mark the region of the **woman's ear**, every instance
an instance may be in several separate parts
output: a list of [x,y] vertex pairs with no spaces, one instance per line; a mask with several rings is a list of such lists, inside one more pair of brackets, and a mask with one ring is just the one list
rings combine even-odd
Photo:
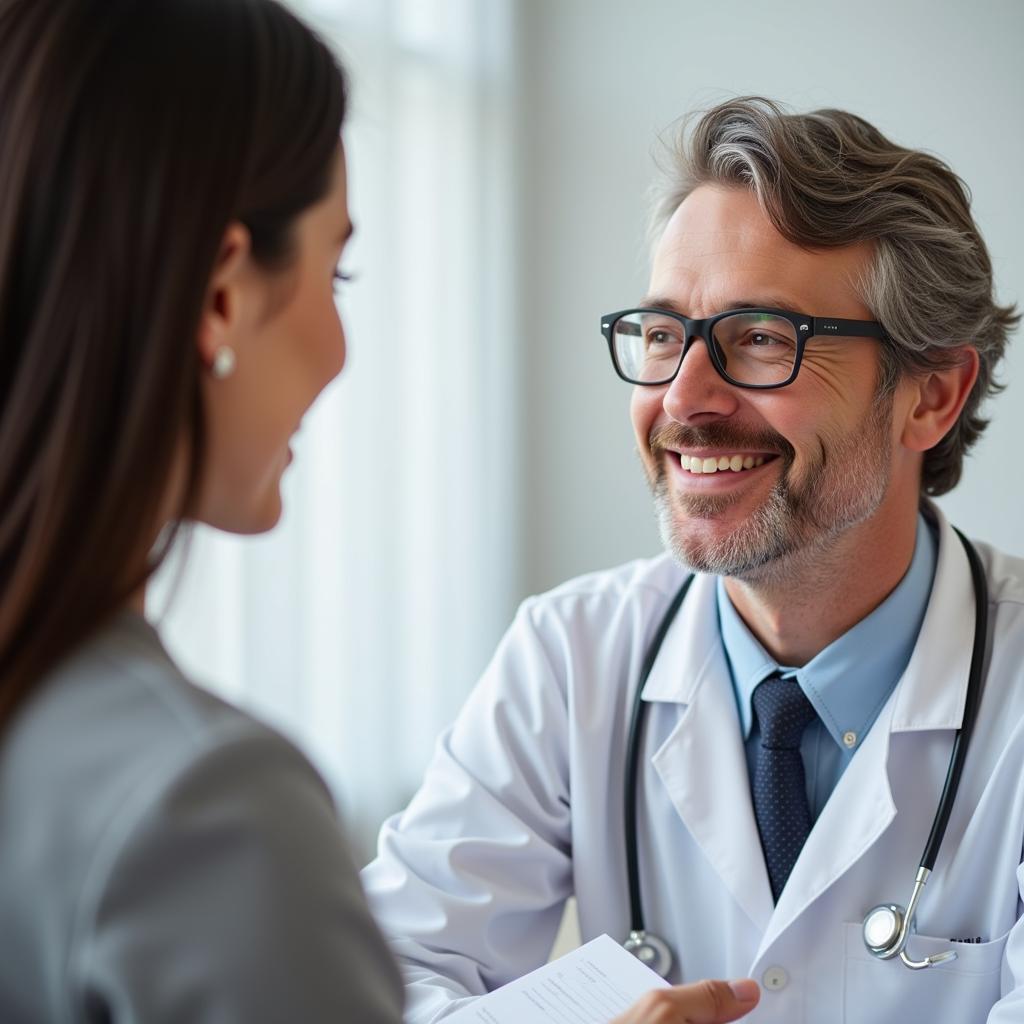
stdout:
[[911,381],[913,397],[903,426],[902,439],[903,445],[913,451],[923,452],[932,448],[946,435],[956,422],[978,376],[979,360],[977,350],[972,346],[964,346],[959,349],[957,363],[945,369],[931,371]]
[[251,237],[247,228],[239,222],[231,222],[224,233],[208,287],[197,334],[197,344],[201,363],[208,368],[213,368],[219,351],[226,349],[234,351],[239,339],[247,295],[245,287],[245,274],[249,267],[251,248]]

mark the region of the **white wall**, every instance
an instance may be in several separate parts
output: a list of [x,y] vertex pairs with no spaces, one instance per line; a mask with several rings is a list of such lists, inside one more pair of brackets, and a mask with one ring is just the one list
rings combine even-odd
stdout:
[[[929,0],[776,0],[772,3],[636,0],[519,0],[524,88],[522,107],[522,302],[519,309],[525,385],[523,590],[538,591],[572,575],[655,551],[659,546],[649,499],[633,449],[628,418],[629,387],[614,377],[598,327],[598,316],[639,299],[646,285],[645,192],[653,176],[652,150],[655,137],[684,112],[738,93],[761,93],[802,109],[833,105],[863,115],[901,144],[928,149],[946,159],[973,189],[975,213],[994,257],[1000,298],[1024,303],[1024,69],[1024,3],[1019,0]],[[1024,489],[1016,439],[1024,435],[1024,343],[1019,337],[1003,369],[1009,389],[988,408],[995,421],[968,463],[962,484],[942,505],[963,528],[1018,554],[1024,554],[1024,538],[1017,527]]]

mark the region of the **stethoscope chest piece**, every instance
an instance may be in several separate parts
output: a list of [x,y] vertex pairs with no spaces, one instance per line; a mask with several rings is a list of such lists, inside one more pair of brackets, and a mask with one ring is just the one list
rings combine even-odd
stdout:
[[926,957],[922,960],[913,960],[906,951],[907,941],[913,930],[916,908],[922,892],[930,874],[930,869],[921,866],[918,871],[911,899],[906,910],[896,904],[882,904],[871,909],[864,920],[862,930],[863,941],[868,950],[878,959],[887,960],[897,956],[906,967],[916,971],[956,959],[958,954],[952,949]]
[[633,930],[623,944],[624,948],[661,977],[666,978],[672,965],[672,955],[667,944],[663,940],[652,934],[642,931]]
[[893,904],[884,904],[874,907],[867,915],[863,924],[863,938],[865,945],[872,954],[882,959],[888,959],[898,954],[900,947],[899,938],[903,927],[904,913],[903,908]]

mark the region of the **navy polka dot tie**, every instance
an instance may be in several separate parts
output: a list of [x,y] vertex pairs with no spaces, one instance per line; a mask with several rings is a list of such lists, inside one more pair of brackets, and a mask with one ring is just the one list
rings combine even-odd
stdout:
[[754,774],[753,803],[773,896],[776,903],[811,828],[810,808],[807,800],[804,768],[799,748],[804,729],[816,717],[814,709],[795,679],[785,680],[773,675],[760,683],[753,692],[752,702],[760,727],[760,743]]

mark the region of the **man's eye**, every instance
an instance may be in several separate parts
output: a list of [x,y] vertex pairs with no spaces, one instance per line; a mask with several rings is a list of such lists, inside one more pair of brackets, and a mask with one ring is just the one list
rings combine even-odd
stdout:
[[768,333],[762,332],[753,332],[749,335],[748,344],[755,347],[766,347],[776,345],[791,345],[790,341]]
[[677,343],[678,339],[668,331],[662,330],[652,330],[647,333],[647,341],[649,346],[660,346]]

